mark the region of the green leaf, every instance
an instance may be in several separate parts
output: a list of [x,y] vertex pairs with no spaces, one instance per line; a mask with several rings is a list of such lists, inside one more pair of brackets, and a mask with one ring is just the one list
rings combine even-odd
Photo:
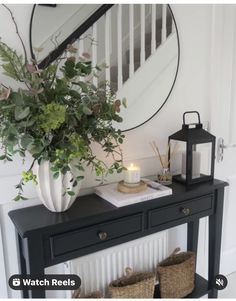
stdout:
[[20,150],[19,151],[19,155],[24,158],[25,156],[25,155],[24,151]]
[[0,155],[0,160],[5,160],[6,159],[6,155],[2,155],[1,157]]
[[77,84],[79,85],[84,93],[88,93],[88,86],[85,82],[79,81]]
[[75,62],[72,60],[67,60],[65,63],[65,67],[70,68],[74,68],[75,66]]
[[30,111],[30,109],[31,108],[27,107],[23,109],[20,107],[16,107],[15,110],[15,118],[18,122],[19,121],[25,118],[29,115]]
[[116,114],[116,115],[113,116],[113,120],[117,122],[122,122],[123,120],[123,118]]
[[61,173],[57,172],[53,174],[53,178],[55,179],[59,179],[58,178],[60,174]]
[[80,99],[80,95],[77,91],[73,90],[70,90],[69,92],[70,96],[74,97],[72,98]]
[[75,67],[77,69],[81,72],[81,75],[88,75],[90,74],[92,70],[92,66],[91,61],[87,62],[83,62],[85,63],[79,62],[77,63]]
[[87,115],[91,115],[93,112],[91,109],[86,106],[84,106],[83,109],[83,113]]
[[22,96],[19,92],[12,92],[10,97],[11,97],[12,102],[16,105],[19,106],[20,106],[24,105],[24,100]]
[[118,138],[118,141],[121,145],[123,143],[123,139],[122,138]]
[[18,201],[22,198],[20,197],[22,196],[18,195],[12,200],[17,201]]
[[41,153],[44,148],[39,142],[34,142],[33,144],[28,146],[28,151],[33,155]]
[[21,140],[21,144],[24,149],[26,149],[31,145],[33,144],[34,140],[32,136],[28,134],[26,134],[22,136]]
[[16,106],[14,105],[16,104],[12,104],[8,105],[5,105],[0,108],[4,110],[6,109],[10,109]]
[[127,100],[128,99],[124,98],[122,100],[122,104],[126,109],[127,107]]
[[50,169],[51,171],[56,172],[58,171],[58,167],[52,166]]
[[61,170],[62,174],[66,174],[66,172],[70,171],[70,167],[68,166],[64,166]]
[[76,187],[78,183],[79,182],[75,181],[73,183],[73,187]]
[[75,195],[75,192],[71,191],[67,191],[68,195],[73,196]]

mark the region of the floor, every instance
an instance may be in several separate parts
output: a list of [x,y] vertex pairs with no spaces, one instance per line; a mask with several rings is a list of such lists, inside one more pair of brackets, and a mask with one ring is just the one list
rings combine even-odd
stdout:
[[236,272],[227,276],[228,284],[226,288],[224,290],[220,291],[219,290],[219,294],[218,298],[232,298],[236,299]]

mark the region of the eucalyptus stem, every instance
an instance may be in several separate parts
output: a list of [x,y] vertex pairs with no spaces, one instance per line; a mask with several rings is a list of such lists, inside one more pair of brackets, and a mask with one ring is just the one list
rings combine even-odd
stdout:
[[27,64],[28,58],[27,60],[27,55],[26,48],[24,44],[23,40],[19,32],[17,22],[16,24],[15,18],[12,11],[11,10],[6,4],[2,4],[2,6],[6,9],[7,9],[10,14],[12,20],[15,26],[16,32],[17,35],[21,43],[24,53],[25,60],[25,64]]

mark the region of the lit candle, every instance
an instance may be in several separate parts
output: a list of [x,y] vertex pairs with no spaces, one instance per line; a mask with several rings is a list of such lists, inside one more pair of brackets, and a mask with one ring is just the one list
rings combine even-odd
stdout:
[[127,166],[127,170],[124,173],[124,182],[128,184],[136,184],[140,182],[140,169],[137,165],[136,167],[132,162],[128,168]]

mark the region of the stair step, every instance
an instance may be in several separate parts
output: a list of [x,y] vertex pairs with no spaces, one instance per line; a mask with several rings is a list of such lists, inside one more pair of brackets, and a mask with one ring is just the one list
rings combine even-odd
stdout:
[[[167,14],[167,18],[166,22],[167,26],[171,26],[172,24],[172,18],[171,14]],[[156,29],[159,29],[157,28],[161,29],[162,27],[162,19],[160,18],[161,19],[157,19],[156,22]]]
[[[156,32],[156,40],[157,42],[161,41],[162,31],[161,29],[157,29]],[[145,34],[145,44],[150,43],[151,43],[151,36],[152,36],[151,32],[149,32]],[[173,27],[169,26],[167,28],[167,36],[169,36],[172,30],[172,28]]]
[[[150,32],[145,34],[145,53],[146,59],[150,56],[151,52],[151,38],[152,34]],[[135,48],[134,51],[134,62],[139,62],[140,60],[140,48]],[[161,43],[161,31],[160,29],[156,31],[156,49]],[[126,60],[127,64],[129,64],[129,60],[130,50],[127,50],[126,53]],[[167,29],[167,35],[168,37],[171,32],[171,26],[168,26]]]
[[[118,89],[118,66],[112,66],[110,69],[110,84],[111,88],[115,93]],[[126,60],[127,64],[124,64],[122,67],[123,83],[127,81],[129,78],[129,50],[127,50],[125,54],[126,56]],[[151,54],[151,34],[150,32],[145,34],[145,52],[146,60]],[[156,19],[156,40],[157,48],[161,43],[161,37],[162,19],[158,19],[157,21]],[[134,51],[134,71],[136,71],[140,66],[140,48],[135,48]],[[168,11],[167,16],[167,37],[172,31],[172,17],[170,13]]]
[[[110,69],[110,81],[114,83],[116,83],[118,80],[118,66],[112,66]],[[129,77],[129,64],[124,64],[122,68],[123,78],[123,82],[125,82]],[[136,71],[140,65],[140,63],[139,62],[134,64],[134,71]]]
[[[141,49],[139,48],[135,48],[134,51],[134,62],[136,63],[140,62],[140,55]],[[147,59],[151,54],[151,46],[149,43],[149,45],[145,47],[145,59]],[[129,63],[129,58],[130,50],[127,50],[126,53],[126,61],[128,65]],[[161,44],[160,40],[158,43],[157,41],[156,48]]]

